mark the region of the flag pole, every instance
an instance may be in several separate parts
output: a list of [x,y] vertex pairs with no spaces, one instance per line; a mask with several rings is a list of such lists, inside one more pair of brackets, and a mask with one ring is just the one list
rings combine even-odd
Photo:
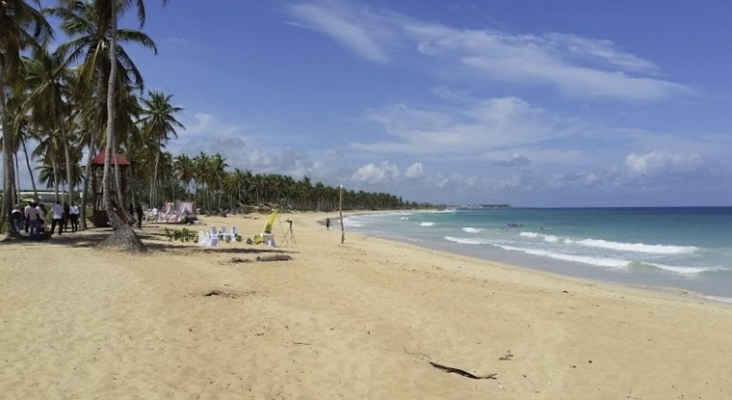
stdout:
[[343,184],[340,185],[339,207],[340,221],[342,234],[341,239],[341,243],[342,245],[345,241],[345,231],[344,226],[342,209],[343,197]]

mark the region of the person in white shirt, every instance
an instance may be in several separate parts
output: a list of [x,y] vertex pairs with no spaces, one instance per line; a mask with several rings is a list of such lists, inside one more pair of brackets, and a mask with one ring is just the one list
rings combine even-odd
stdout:
[[32,203],[27,207],[25,209],[25,215],[29,225],[27,229],[28,235],[31,240],[38,240],[40,237],[41,218],[41,212],[37,206],[37,203]]
[[12,226],[16,234],[20,234],[20,232],[22,228],[22,213],[19,206],[16,207],[11,211],[12,218],[11,220]]
[[56,226],[58,225],[58,234],[60,235],[62,234],[63,224],[64,210],[62,205],[60,201],[58,201],[51,207],[52,220],[51,229],[50,233],[53,234]]
[[72,203],[70,207],[69,215],[71,224],[72,232],[76,232],[78,230],[79,222],[79,218],[80,210],[78,206],[74,203]]
[[26,234],[30,234],[30,221],[28,217],[27,217],[29,209],[34,208],[33,203],[34,202],[29,202],[26,206],[23,211],[24,226],[25,228]]

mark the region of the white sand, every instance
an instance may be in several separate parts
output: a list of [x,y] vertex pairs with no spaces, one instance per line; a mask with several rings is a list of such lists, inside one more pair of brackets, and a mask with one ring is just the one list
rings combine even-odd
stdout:
[[[101,252],[89,247],[107,233],[97,230],[55,238],[49,243],[0,244],[0,398],[11,399],[619,399],[732,399],[732,307],[699,301],[682,295],[647,292],[571,279],[348,233],[342,246],[339,230],[320,225],[326,214],[293,214],[280,217],[283,224],[275,227],[278,244],[283,245],[284,219],[292,219],[297,247],[268,248],[232,242],[213,249],[167,242],[158,228],[146,227],[144,236],[152,251],[147,257]],[[210,224],[235,223],[246,236],[260,232],[265,216],[203,219]],[[277,252],[292,255],[293,261],[229,264],[231,257],[252,258]],[[495,373],[497,379],[476,380],[435,369],[429,361],[481,375]]]

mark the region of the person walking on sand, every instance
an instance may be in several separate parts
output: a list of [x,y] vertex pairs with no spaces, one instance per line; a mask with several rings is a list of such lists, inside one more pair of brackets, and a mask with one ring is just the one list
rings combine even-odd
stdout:
[[70,207],[69,214],[71,225],[72,232],[77,232],[79,224],[79,218],[80,210],[78,206],[74,203],[72,202],[71,206]]
[[329,230],[330,224],[330,219],[328,218],[327,217],[325,222],[326,226],[326,229]]
[[56,202],[51,208],[52,219],[51,228],[50,234],[53,235],[56,227],[58,224],[58,234],[61,235],[62,233],[63,227],[64,209],[60,201],[56,201]]

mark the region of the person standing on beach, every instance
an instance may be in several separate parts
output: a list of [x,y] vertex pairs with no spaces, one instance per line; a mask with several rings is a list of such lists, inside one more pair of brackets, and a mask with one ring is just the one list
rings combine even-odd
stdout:
[[52,206],[51,210],[52,218],[51,229],[50,233],[53,234],[56,226],[58,225],[58,234],[60,235],[62,234],[64,213],[64,209],[59,200]]
[[11,222],[12,222],[12,226],[16,234],[20,234],[22,227],[23,214],[20,210],[20,206],[14,207],[11,213],[12,217]]
[[26,229],[28,235],[31,240],[39,240],[39,231],[41,224],[41,218],[40,211],[36,203],[32,202],[25,209],[25,214],[28,225]]
[[325,221],[326,227],[326,229],[329,230],[330,224],[330,219],[328,218],[326,218],[326,223]]
[[27,235],[28,234],[30,233],[30,219],[28,218],[29,210],[33,208],[35,208],[35,206],[33,202],[29,202],[24,209],[23,215],[24,219],[24,224],[25,230]]
[[45,205],[39,202],[37,208],[39,215],[39,219],[40,223],[38,227],[38,240],[48,240],[51,233],[46,232],[47,226],[47,211]]
[[134,211],[135,211],[137,218],[137,225],[138,229],[141,229],[142,222],[143,216],[143,209],[140,203],[136,203]]
[[70,219],[70,207],[69,203],[65,202],[63,204],[64,215],[63,213],[63,230],[67,232],[68,232],[68,226]]
[[71,225],[72,232],[76,232],[78,230],[80,209],[79,208],[73,201],[70,207],[69,214]]

